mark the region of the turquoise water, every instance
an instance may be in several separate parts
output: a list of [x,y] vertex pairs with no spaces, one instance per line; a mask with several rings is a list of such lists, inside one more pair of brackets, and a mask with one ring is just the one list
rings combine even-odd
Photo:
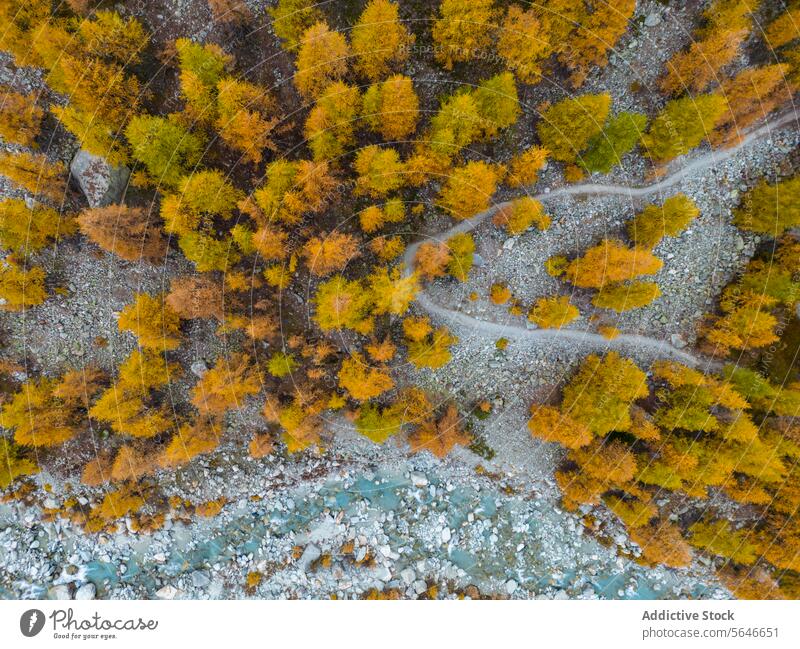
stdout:
[[[471,487],[451,487],[451,491],[433,477],[426,487],[414,488],[406,477],[374,474],[348,482],[333,480],[315,492],[296,495],[291,509],[254,509],[220,525],[221,518],[206,522],[202,539],[197,524],[181,533],[190,540],[186,549],[173,549],[163,566],[144,561],[135,553],[128,558],[124,574],[113,564],[93,560],[86,565],[86,578],[96,585],[100,598],[117,584],[131,584],[141,596],[152,596],[159,586],[156,576],[162,577],[162,583],[171,583],[174,577],[216,564],[225,564],[242,556],[257,555],[264,539],[308,532],[318,524],[324,511],[333,516],[343,511],[343,520],[357,512],[364,519],[363,505],[367,505],[367,519],[376,520],[392,511],[395,521],[404,521],[402,526],[383,525],[392,548],[406,548],[401,558],[392,569],[395,574],[421,560],[449,561],[467,574],[466,583],[473,583],[484,591],[511,579],[534,594],[550,586],[568,590],[572,596],[590,591],[603,598],[656,599],[673,597],[672,586],[681,584],[681,575],[659,571],[659,575],[632,562],[623,560],[621,569],[616,559],[589,538],[576,539],[576,534],[566,528],[564,516],[548,505],[538,510],[533,502],[483,489],[479,491]],[[442,518],[456,532],[450,543],[430,539],[431,522]],[[693,597],[709,597],[711,587],[700,585],[690,590]],[[666,587],[658,588],[656,582],[666,580]]]

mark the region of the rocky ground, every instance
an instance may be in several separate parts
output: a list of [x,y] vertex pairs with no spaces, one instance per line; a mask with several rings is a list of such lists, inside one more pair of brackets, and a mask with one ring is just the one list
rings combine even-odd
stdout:
[[214,462],[201,461],[177,475],[158,476],[167,493],[204,500],[226,496],[229,502],[215,519],[168,520],[164,528],[148,536],[128,530],[117,534],[85,535],[61,521],[43,523],[37,511],[14,504],[0,505],[0,594],[8,597],[91,598],[295,598],[361,598],[376,590],[408,597],[617,598],[726,598],[727,592],[710,576],[708,567],[699,561],[686,570],[647,569],[634,561],[639,552],[611,517],[590,518],[561,511],[557,491],[549,477],[533,481],[523,472],[492,473],[500,468],[465,451],[442,463],[425,454],[408,459],[404,448],[389,445],[377,448],[340,424],[336,441],[324,456],[307,455],[289,460],[277,457],[259,462],[238,456],[236,448],[224,448]]

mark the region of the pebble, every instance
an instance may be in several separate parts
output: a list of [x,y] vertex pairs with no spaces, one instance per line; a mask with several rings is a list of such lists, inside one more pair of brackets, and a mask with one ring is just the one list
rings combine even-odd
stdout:
[[644,22],[645,26],[650,27],[654,27],[659,25],[662,21],[661,14],[654,12],[649,14],[645,18]]
[[416,487],[423,487],[428,485],[428,481],[427,477],[423,474],[418,472],[411,472],[409,477],[412,485]]
[[211,581],[207,572],[198,570],[191,573],[192,581],[193,585],[199,588],[203,588],[209,585]]
[[70,594],[69,587],[65,584],[61,584],[51,587],[48,591],[48,598],[54,600],[67,600],[71,599]]
[[157,590],[155,594],[158,599],[165,600],[173,600],[179,597],[182,593],[182,591],[172,585],[167,585]]
[[414,582],[416,578],[416,574],[414,570],[410,568],[406,568],[400,572],[400,576],[403,581],[406,585],[410,585]]
[[78,589],[75,594],[75,600],[91,600],[95,599],[96,595],[96,588],[94,584],[90,582],[87,582]]
[[300,560],[300,565],[302,570],[307,571],[311,563],[319,559],[322,553],[320,548],[313,544],[309,544],[304,550]]

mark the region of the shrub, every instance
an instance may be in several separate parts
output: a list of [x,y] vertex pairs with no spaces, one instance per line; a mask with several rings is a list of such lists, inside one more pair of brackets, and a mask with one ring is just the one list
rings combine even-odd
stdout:
[[267,366],[268,373],[277,378],[282,378],[293,373],[298,366],[293,356],[284,352],[275,352],[271,356]]
[[504,284],[496,283],[492,285],[490,292],[490,298],[493,303],[498,305],[505,304],[512,296],[510,289]]

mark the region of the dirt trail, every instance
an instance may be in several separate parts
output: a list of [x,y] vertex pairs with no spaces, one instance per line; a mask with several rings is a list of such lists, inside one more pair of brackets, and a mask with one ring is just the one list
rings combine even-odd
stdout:
[[[688,365],[712,367],[718,364],[715,362],[674,346],[667,341],[636,334],[621,334],[610,340],[594,332],[569,329],[530,329],[512,324],[504,324],[478,319],[460,312],[446,308],[433,302],[423,289],[417,295],[417,303],[428,312],[454,324],[483,333],[495,339],[502,337],[533,341],[566,340],[585,346],[623,351],[643,350],[680,361]],[[706,152],[660,180],[649,185],[637,187],[597,183],[587,183],[564,186],[548,192],[532,195],[535,199],[543,202],[556,197],[568,195],[618,195],[632,197],[642,197],[652,195],[675,186],[692,173],[717,165],[731,158],[754,141],[771,136],[776,129],[800,119],[793,111],[773,119],[749,133],[736,145],[727,149]],[[456,234],[470,231],[500,210],[508,206],[509,200],[495,205],[469,219],[457,223],[445,231],[429,236],[427,240],[444,241]],[[411,272],[416,251],[424,240],[408,245],[403,258],[406,276]]]

